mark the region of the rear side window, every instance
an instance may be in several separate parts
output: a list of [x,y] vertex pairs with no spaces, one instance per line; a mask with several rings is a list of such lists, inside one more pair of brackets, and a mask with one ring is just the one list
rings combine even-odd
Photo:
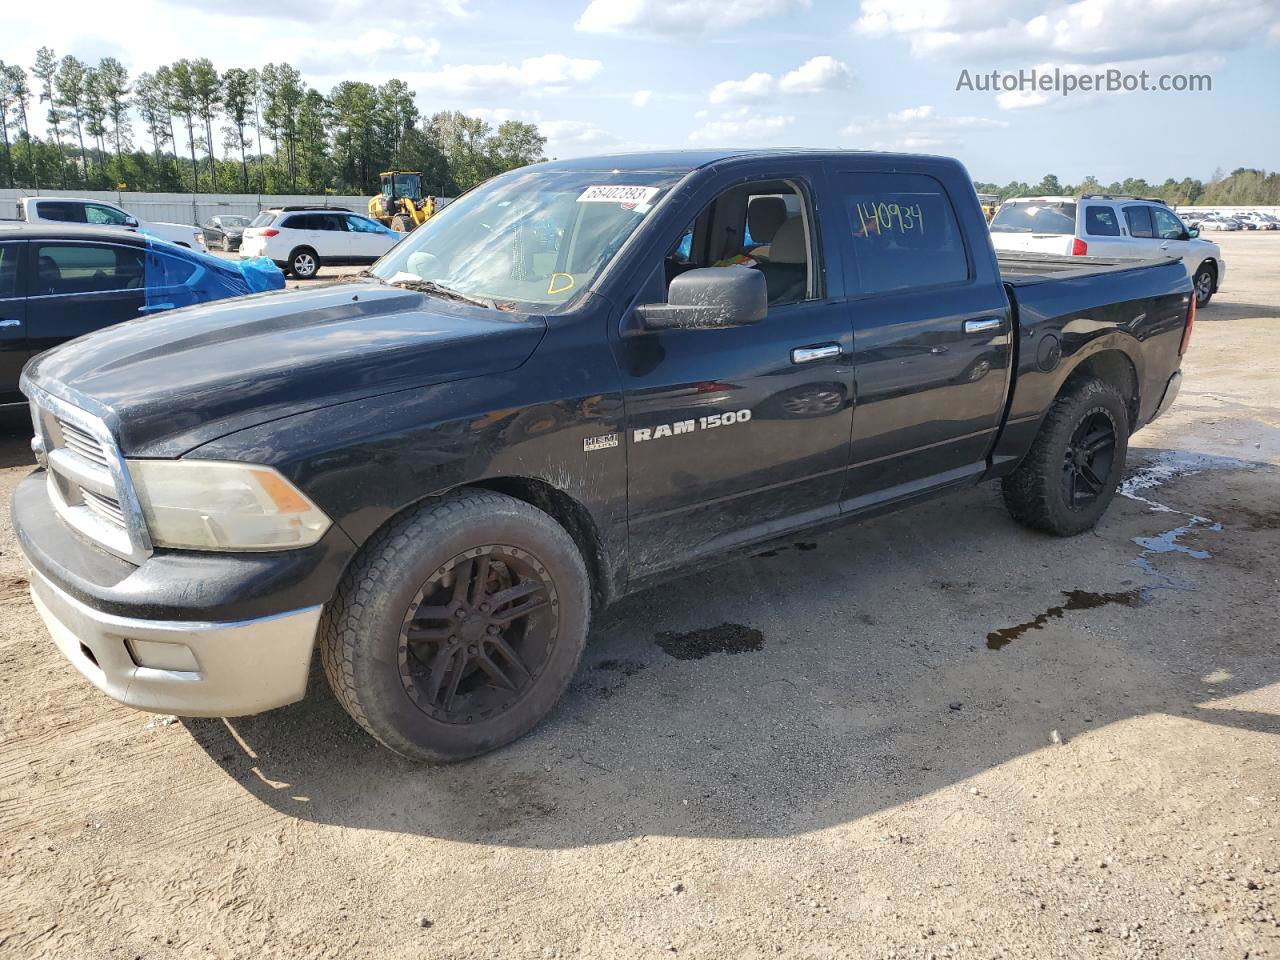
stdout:
[[1092,205],[1085,208],[1085,232],[1090,235],[1097,236],[1120,236],[1120,229],[1115,210],[1109,207]]
[[12,298],[17,296],[18,264],[23,244],[15,243],[0,243],[0,300]]
[[152,250],[147,253],[147,261],[146,286],[173,286],[185,283],[196,270],[196,265],[188,261]]
[[318,229],[332,231],[347,232],[347,221],[345,215],[335,214],[321,214],[316,216],[320,223]]
[[62,222],[82,223],[86,222],[85,212],[82,204],[52,201],[41,201],[37,208],[37,216],[42,219],[51,221]]
[[1013,202],[1004,204],[997,212],[990,223],[990,229],[992,233],[1003,232],[1047,234],[1074,234],[1077,208],[1075,202]]
[[36,270],[30,293],[34,295],[67,295],[142,288],[144,275],[143,253],[141,248],[98,244],[46,243],[38,245],[36,252]]
[[908,288],[963,282],[969,278],[968,256],[954,211],[943,186],[931,176],[899,173],[844,174],[841,180],[842,206],[860,293],[873,294]]
[[1140,238],[1153,238],[1154,234],[1151,216],[1151,211],[1149,207],[1136,205],[1123,208],[1130,236]]
[[315,223],[317,218],[311,215],[303,214],[294,214],[284,218],[278,225],[283,228],[302,230],[315,230],[322,228]]
[[250,225],[254,227],[263,227],[270,226],[274,221],[277,215],[271,212],[265,211],[260,213],[252,221]]

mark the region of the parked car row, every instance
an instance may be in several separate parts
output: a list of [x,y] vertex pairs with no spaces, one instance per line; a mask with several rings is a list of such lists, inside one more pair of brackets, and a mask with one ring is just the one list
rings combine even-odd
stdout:
[[1203,213],[1190,213],[1186,215],[1187,222],[1201,230],[1226,231],[1253,230],[1273,230],[1280,229],[1280,217],[1270,214],[1255,212],[1239,212],[1228,214],[1214,211]]
[[19,376],[27,360],[56,345],[107,326],[185,306],[285,287],[284,276],[266,261],[233,263],[138,232],[107,226],[0,223],[0,405],[24,402],[18,388]]
[[992,240],[996,250],[1080,256],[1139,259],[1179,258],[1183,262],[1194,285],[1199,306],[1206,305],[1224,280],[1226,267],[1219,245],[1199,238],[1199,229],[1187,226],[1162,200],[1129,196],[1087,194],[1080,197],[1027,197],[1004,202],[989,224]]

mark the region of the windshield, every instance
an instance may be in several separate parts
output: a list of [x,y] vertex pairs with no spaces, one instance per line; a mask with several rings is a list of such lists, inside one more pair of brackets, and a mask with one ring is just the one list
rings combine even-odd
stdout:
[[994,216],[990,225],[991,232],[1012,232],[1050,234],[1071,234],[1075,233],[1076,204],[1071,202],[1011,202],[1003,205]]
[[395,175],[394,180],[394,191],[397,196],[410,197],[416,200],[421,198],[421,181],[419,176],[413,175]]
[[250,225],[250,218],[242,216],[223,216],[220,221],[223,226],[228,227],[244,227]]
[[527,170],[506,174],[464,195],[410,234],[371,269],[372,274],[388,282],[429,282],[471,297],[527,305],[531,312],[563,309],[592,284],[616,252],[679,177],[640,172]]

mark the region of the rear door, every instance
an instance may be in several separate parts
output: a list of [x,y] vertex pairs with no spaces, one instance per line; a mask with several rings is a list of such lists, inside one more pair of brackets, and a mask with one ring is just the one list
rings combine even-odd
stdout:
[[1112,204],[1084,202],[1081,218],[1082,238],[1087,243],[1087,254],[1091,256],[1112,257],[1132,257],[1136,255],[1129,251],[1129,239],[1124,235],[1120,211]]
[[139,244],[54,240],[31,242],[28,259],[27,311],[28,345],[33,355],[65,341],[109,325],[142,316],[145,303],[144,289],[145,267],[143,246]]
[[[850,467],[843,500],[847,510],[979,475],[998,428],[1010,371],[1011,315],[1003,286],[987,247],[984,222],[974,196],[954,197],[940,180],[927,173],[884,169],[880,160],[842,162],[837,178],[836,215],[843,242],[848,311],[854,331],[854,369],[856,388]],[[984,256],[969,256],[970,249],[983,251]]]
[[339,213],[320,213],[314,215],[321,232],[321,246],[316,249],[323,260],[333,263],[351,263],[355,254],[353,248],[353,235],[348,229],[346,215]]
[[20,263],[27,244],[22,241],[11,240],[0,242],[0,404],[23,401],[18,389],[19,376],[29,354],[26,338],[26,302],[24,294],[24,278]]

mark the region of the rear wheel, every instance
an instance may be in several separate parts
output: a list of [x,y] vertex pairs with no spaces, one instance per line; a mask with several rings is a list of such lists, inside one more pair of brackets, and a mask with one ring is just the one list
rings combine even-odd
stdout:
[[1207,262],[1200,265],[1193,278],[1193,283],[1198,307],[1202,307],[1208,304],[1214,292],[1215,272],[1212,264]]
[[329,682],[343,707],[365,730],[389,748],[410,758],[438,762],[456,761],[491,751],[529,732],[554,705],[574,675],[586,638],[590,608],[587,570],[572,537],[547,514],[513,498],[485,491],[471,491],[415,508],[373,539],[346,575],[321,627],[321,657]]
[[319,267],[319,261],[316,253],[308,248],[302,248],[292,253],[289,262],[290,272],[299,279],[310,279],[317,274]]
[[1124,470],[1129,432],[1128,414],[1125,402],[1118,389],[1102,380],[1087,378],[1069,386],[1055,401],[1027,455],[1014,473],[1004,479],[1002,489],[1006,506],[1014,519],[1025,526],[1059,536],[1072,536],[1092,528],[1109,506]]

